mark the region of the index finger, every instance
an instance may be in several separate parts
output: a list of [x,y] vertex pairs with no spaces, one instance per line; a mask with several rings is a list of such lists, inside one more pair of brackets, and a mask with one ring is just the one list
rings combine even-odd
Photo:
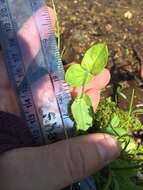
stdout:
[[[40,37],[39,32],[42,33],[42,38],[47,38],[48,36],[49,31],[48,30],[48,25],[44,26],[46,25],[43,25],[41,19],[43,18],[43,14],[47,14],[48,18],[49,17],[51,26],[54,28],[56,18],[54,12],[50,7],[45,6],[40,8],[39,9],[39,10],[25,22],[21,28],[18,32],[17,37],[18,35],[19,45],[20,43],[23,59],[24,57],[25,66],[28,67],[28,66],[36,56],[37,55],[41,45],[40,44]],[[47,24],[48,24],[49,21],[47,21]],[[38,31],[39,30],[41,31]]]

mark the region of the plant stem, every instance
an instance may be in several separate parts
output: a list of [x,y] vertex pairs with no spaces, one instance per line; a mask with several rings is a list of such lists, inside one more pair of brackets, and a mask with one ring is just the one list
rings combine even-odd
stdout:
[[61,57],[62,59],[65,52],[66,47],[64,47],[61,52],[61,56],[60,54]]
[[60,51],[60,45],[61,47],[60,43],[61,39],[60,38],[60,26],[58,18],[56,9],[54,0],[52,0],[53,9],[56,17],[56,27],[58,39],[58,48]]
[[112,181],[112,174],[110,170],[109,173],[109,174],[107,183],[105,187],[104,186],[104,190],[108,190]]
[[133,110],[132,111],[133,106],[134,94],[134,89],[133,89],[130,103],[129,107],[128,116],[127,120],[122,127],[125,128],[123,127],[127,126],[127,128],[130,121],[131,117],[130,117]]
[[132,110],[134,97],[134,88],[132,92],[131,100],[129,108],[129,114],[128,114],[130,117]]
[[88,72],[85,72],[83,81],[82,86],[81,93],[81,97],[79,98],[83,98],[85,88],[85,84],[87,80],[88,74]]

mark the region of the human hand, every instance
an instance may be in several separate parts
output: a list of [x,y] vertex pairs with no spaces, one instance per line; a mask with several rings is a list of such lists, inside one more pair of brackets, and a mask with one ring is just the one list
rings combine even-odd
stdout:
[[[80,137],[76,137],[68,140],[65,140],[49,145],[38,147],[21,148],[9,151],[4,154],[0,155],[0,185],[1,189],[6,190],[40,190],[38,189],[46,190],[48,189],[53,190],[60,189],[89,175],[97,171],[102,168],[111,161],[119,155],[120,149],[118,144],[116,140],[112,137],[108,135],[102,134],[94,134]],[[0,109],[14,114],[19,115],[19,109],[16,101],[16,97],[9,81],[4,62],[1,56],[0,69],[1,80],[0,83]],[[28,46],[27,51],[23,52],[26,62],[30,63],[33,58],[35,57],[38,52],[39,48],[39,39],[35,31],[35,27],[31,17],[23,26],[19,32],[19,36],[27,42]],[[86,93],[91,96],[94,107],[96,108],[100,98],[100,91],[108,82],[110,78],[109,72],[105,69],[100,75],[96,76],[86,89]],[[76,88],[71,90],[73,97],[81,90]],[[49,9],[50,15],[54,26],[54,15],[51,9]],[[43,91],[42,85],[38,93]],[[40,14],[40,10],[36,15]],[[46,81],[42,84],[45,85]]]

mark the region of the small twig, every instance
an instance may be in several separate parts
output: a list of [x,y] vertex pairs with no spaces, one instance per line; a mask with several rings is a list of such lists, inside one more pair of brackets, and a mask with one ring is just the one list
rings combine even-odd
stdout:
[[131,100],[129,108],[128,116],[130,116],[132,112],[133,105],[134,97],[135,90],[133,89],[131,97]]
[[59,22],[56,8],[54,0],[52,0],[52,4],[55,15],[56,19],[56,26],[58,38],[58,48],[60,51],[60,45],[61,47],[60,41],[61,43],[60,34],[60,26]]

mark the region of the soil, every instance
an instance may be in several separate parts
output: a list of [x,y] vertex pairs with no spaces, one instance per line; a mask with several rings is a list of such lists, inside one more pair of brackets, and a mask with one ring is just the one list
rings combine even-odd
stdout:
[[[143,106],[143,101],[142,97],[143,93],[143,77],[141,78],[143,74],[143,34],[142,36],[143,28],[143,14],[142,10],[143,6],[143,0],[71,0],[54,0],[58,15],[58,19],[60,24],[61,36],[61,49],[65,49],[63,59],[65,63],[76,62],[80,62],[87,48],[99,42],[107,42],[110,52],[110,57],[109,61],[108,66],[111,72],[111,80],[110,84],[104,94],[107,95],[114,95],[117,89],[120,85],[124,88],[123,92],[126,94],[128,101],[130,98],[134,87],[135,91],[135,103],[138,107]],[[124,100],[120,97],[118,101],[119,105],[120,106],[126,109],[128,108],[128,102]]]

